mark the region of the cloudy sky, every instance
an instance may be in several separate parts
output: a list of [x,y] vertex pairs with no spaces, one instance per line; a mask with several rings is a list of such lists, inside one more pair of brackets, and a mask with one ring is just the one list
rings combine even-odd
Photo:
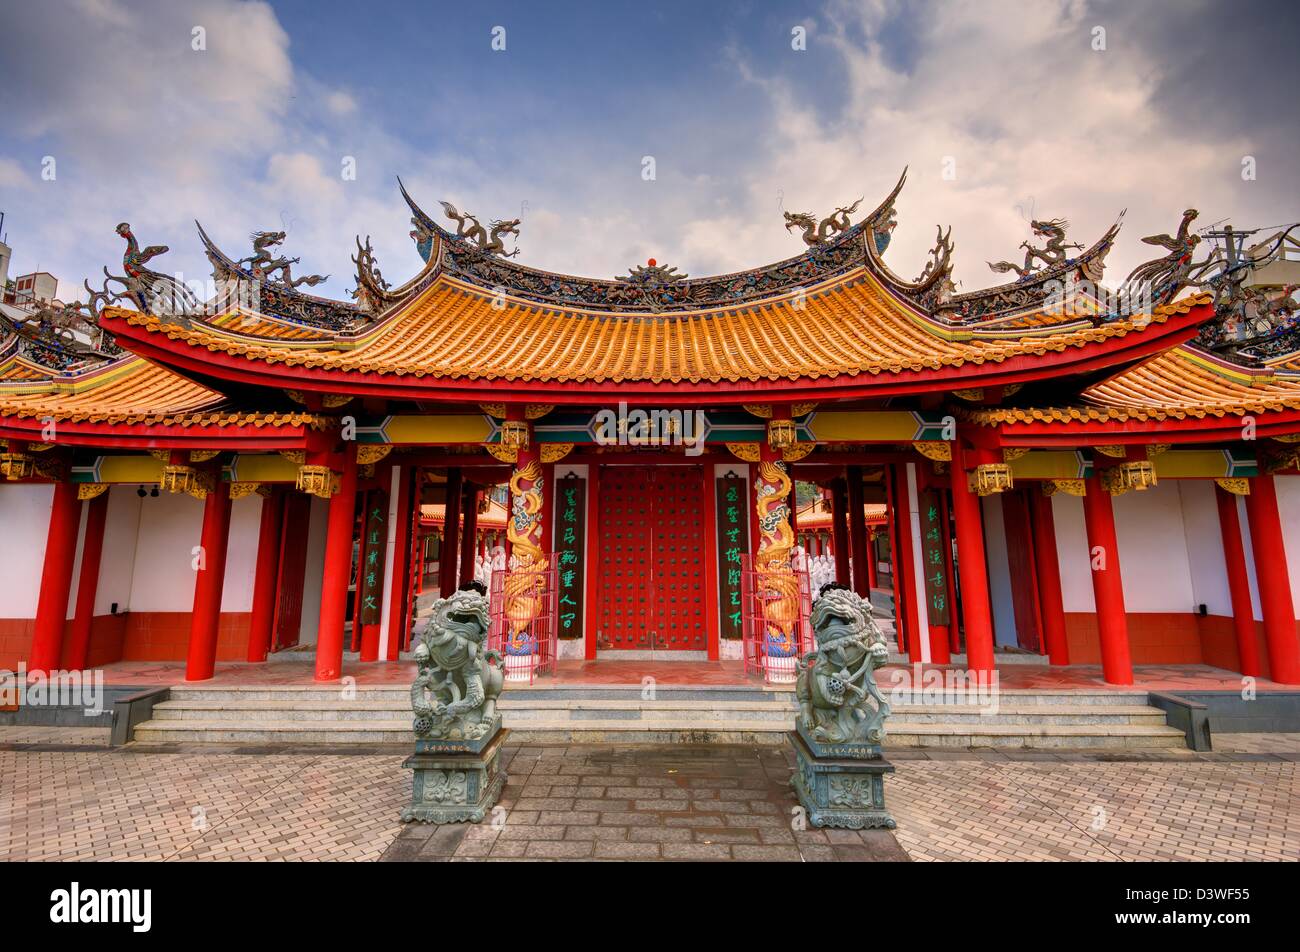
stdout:
[[937,223],[952,224],[963,291],[997,283],[984,261],[1017,256],[1031,216],[1068,218],[1073,239],[1089,244],[1127,207],[1126,223],[1107,275],[1112,280],[1154,253],[1137,239],[1174,228],[1184,208],[1198,207],[1204,226],[1227,218],[1240,228],[1300,220],[1300,129],[1295,101],[1300,4],[1259,0],[1082,0],[907,2],[889,0],[479,3],[306,0],[0,0],[0,209],[14,257],[10,275],[40,268],[57,274],[65,297],[106,263],[120,271],[119,221],[130,221],[142,242],[172,247],[154,266],[192,278],[208,274],[192,222],[197,217],[230,254],[246,254],[250,230],[283,228],[306,269],[333,275],[317,292],[343,298],[351,287],[353,236],[369,234],[386,277],[402,281],[419,268],[395,177],[433,214],[442,198],[483,218],[523,218],[519,262],[571,273],[610,277],[652,257],[695,276],[741,269],[800,252],[803,244],[782,228],[782,209],[823,214],[862,195],[870,209],[910,165],[889,263],[906,278],[920,272]]

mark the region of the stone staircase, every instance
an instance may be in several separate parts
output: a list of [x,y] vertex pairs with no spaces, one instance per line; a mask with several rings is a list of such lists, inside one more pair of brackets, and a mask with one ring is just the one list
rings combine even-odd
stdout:
[[[620,744],[691,743],[779,744],[794,722],[794,693],[757,686],[659,687],[653,699],[644,699],[640,687],[535,686],[507,688],[499,705],[514,742],[545,744],[595,743]],[[411,745],[409,689],[402,685],[357,687],[348,696],[340,689],[309,686],[211,687],[182,685],[172,688],[169,700],[155,704],[152,719],[135,727],[136,743],[193,743],[327,745]],[[977,704],[897,703],[888,724],[887,747],[1142,749],[1186,746],[1183,732],[1167,725],[1164,712],[1148,704],[1144,692],[1098,691],[1002,691],[996,709],[984,710]]]

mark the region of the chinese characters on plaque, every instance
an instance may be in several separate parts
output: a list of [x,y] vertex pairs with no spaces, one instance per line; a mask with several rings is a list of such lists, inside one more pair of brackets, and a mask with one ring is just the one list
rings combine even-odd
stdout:
[[742,637],[741,555],[749,551],[749,523],[747,501],[747,481],[742,477],[729,475],[715,481],[719,563],[719,585],[721,638],[738,639]]
[[921,548],[928,618],[929,624],[937,626],[948,625],[950,618],[950,607],[948,603],[948,589],[942,527],[941,498],[937,491],[930,489],[921,492],[918,497],[921,538]]
[[576,638],[583,636],[584,578],[584,551],[586,504],[586,480],[575,476],[568,476],[556,481],[556,521],[554,547],[558,592],[558,637],[563,638]]

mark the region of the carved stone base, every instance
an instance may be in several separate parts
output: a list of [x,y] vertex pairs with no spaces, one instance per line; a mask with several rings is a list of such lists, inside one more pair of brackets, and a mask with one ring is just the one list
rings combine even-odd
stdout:
[[477,751],[430,751],[414,753],[402,765],[413,770],[413,794],[411,804],[400,812],[402,822],[418,821],[432,823],[481,822],[497,802],[507,778],[500,762],[501,749],[510,730],[501,728]]
[[481,737],[473,739],[421,737],[417,733],[415,749],[415,754],[451,754],[464,753],[479,754],[494,741],[502,726],[502,716],[497,712],[489,722]]
[[787,736],[796,753],[796,768],[791,783],[813,826],[852,829],[895,828],[896,822],[884,807],[884,777],[895,770],[892,764],[878,756],[870,759],[818,757],[798,731],[789,731]]

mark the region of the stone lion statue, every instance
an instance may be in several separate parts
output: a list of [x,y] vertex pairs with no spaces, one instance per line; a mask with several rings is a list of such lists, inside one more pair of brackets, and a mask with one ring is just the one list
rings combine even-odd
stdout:
[[432,613],[422,630],[416,632],[418,644],[414,651],[418,674],[411,688],[412,708],[415,714],[414,729],[417,738],[448,740],[477,740],[491,735],[501,723],[495,705],[504,685],[504,672],[498,651],[484,650],[489,624],[489,604],[479,585],[471,583],[467,587],[435,602]]
[[884,736],[883,722],[890,712],[890,707],[876,685],[873,671],[884,664],[889,656],[886,639],[872,617],[869,602],[842,585],[831,583],[823,586],[811,609],[811,622],[819,646],[798,663],[796,694],[800,709],[798,728],[813,741],[836,744],[881,744]]

